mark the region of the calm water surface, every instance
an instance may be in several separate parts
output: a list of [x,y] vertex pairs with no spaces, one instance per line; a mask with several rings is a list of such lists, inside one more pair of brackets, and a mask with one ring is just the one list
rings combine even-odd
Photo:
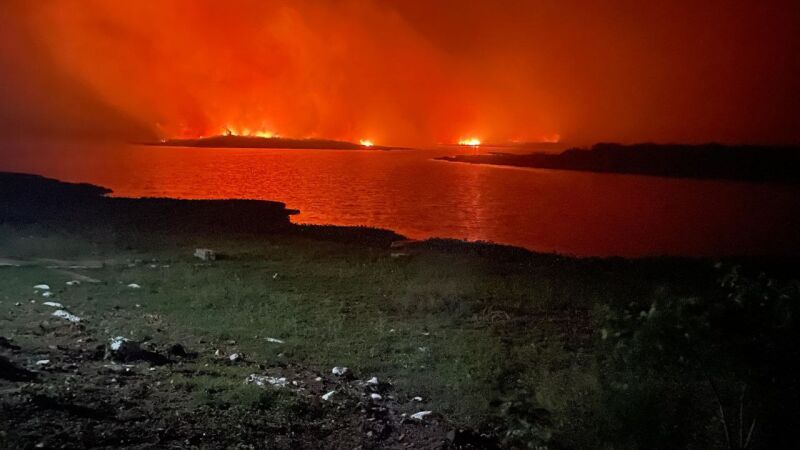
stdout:
[[242,198],[276,200],[302,212],[292,220],[302,223],[372,226],[391,229],[412,238],[447,237],[512,244],[534,250],[588,256],[776,254],[800,254],[800,187],[711,181],[699,181],[533,169],[508,168],[433,161],[433,157],[465,152],[459,148],[384,152],[374,151],[226,149],[172,148],[123,145],[14,143],[0,149],[0,170],[35,173],[67,181],[92,183],[111,188],[117,196],[161,196],[192,199]]

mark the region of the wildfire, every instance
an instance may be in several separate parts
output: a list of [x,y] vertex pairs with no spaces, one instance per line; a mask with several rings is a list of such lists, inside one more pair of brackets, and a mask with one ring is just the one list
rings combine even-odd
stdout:
[[556,134],[547,135],[542,137],[541,141],[545,143],[559,143],[561,139],[561,138],[560,134],[554,133]]
[[375,144],[370,140],[366,139],[361,139],[359,144],[365,147],[371,147]]
[[472,137],[474,138],[469,138],[460,140],[458,143],[459,145],[466,146],[477,147],[481,145],[481,141],[479,139]]
[[223,135],[228,136],[241,136],[250,137],[269,138],[278,137],[274,132],[265,130],[259,129],[254,130],[249,128],[240,128],[228,126],[223,129]]

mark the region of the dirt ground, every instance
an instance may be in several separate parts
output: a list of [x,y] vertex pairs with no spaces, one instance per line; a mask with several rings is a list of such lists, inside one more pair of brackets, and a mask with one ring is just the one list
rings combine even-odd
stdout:
[[[290,365],[267,367],[244,356],[231,362],[235,342],[220,354],[218,346],[200,341],[189,344],[147,342],[127,353],[113,352],[110,343],[99,341],[92,326],[51,316],[53,308],[38,303],[19,303],[17,316],[3,320],[0,342],[0,446],[7,448],[328,448],[356,449],[385,448],[484,448],[494,446],[488,437],[451,427],[444,418],[432,414],[419,421],[400,411],[416,401],[397,394],[388,383],[371,384],[349,373],[344,376],[318,373]],[[206,387],[216,377],[222,383],[241,383],[249,396],[255,392],[255,400],[241,404],[219,405],[197,403],[191,378],[201,376]],[[265,386],[247,385],[248,381],[261,380]],[[323,394],[336,391],[327,401],[322,399]],[[265,380],[279,380],[276,387]]]

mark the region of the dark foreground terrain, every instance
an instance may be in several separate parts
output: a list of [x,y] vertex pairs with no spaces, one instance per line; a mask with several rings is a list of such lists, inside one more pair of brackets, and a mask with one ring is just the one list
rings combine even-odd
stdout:
[[794,367],[800,356],[800,286],[797,260],[576,259],[492,245],[439,240],[408,242],[390,231],[293,225],[283,204],[266,202],[107,198],[103,188],[63,183],[29,175],[0,174],[0,448],[793,448],[800,411],[800,376]]
[[628,145],[601,143],[587,149],[573,148],[557,154],[547,153],[514,154],[498,153],[475,155],[462,155],[438,158],[445,161],[525,167],[625,174],[633,174],[678,178],[717,179],[737,181],[795,183],[800,182],[800,148],[792,147],[745,146],[727,146],[719,144],[688,145],[672,144],[642,144]]

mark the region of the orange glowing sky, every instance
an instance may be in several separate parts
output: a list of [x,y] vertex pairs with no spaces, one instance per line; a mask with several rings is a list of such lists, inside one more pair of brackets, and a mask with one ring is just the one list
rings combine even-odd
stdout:
[[795,1],[657,1],[467,0],[341,1],[209,0],[56,0],[46,1],[4,0],[0,7],[0,133],[4,135],[74,135],[148,139],[156,137],[195,137],[226,132],[371,141],[377,144],[422,145],[477,139],[483,142],[537,141],[558,138],[571,143],[652,141],[782,143],[800,143],[800,8]]

